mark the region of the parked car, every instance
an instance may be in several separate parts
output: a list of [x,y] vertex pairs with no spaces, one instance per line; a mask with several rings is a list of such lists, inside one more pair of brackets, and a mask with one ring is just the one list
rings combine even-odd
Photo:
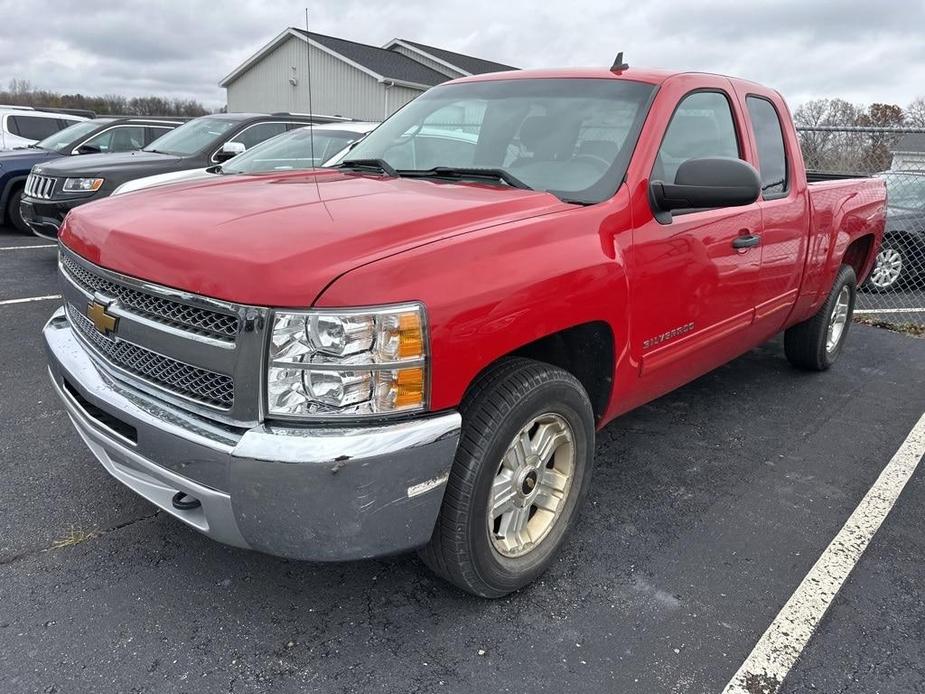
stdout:
[[925,273],[925,171],[889,171],[878,175],[886,181],[888,200],[886,230],[882,244],[878,252],[874,268],[863,288],[869,291],[880,292],[913,289]]
[[9,224],[21,232],[30,233],[30,229],[20,212],[20,204],[27,178],[33,166],[71,156],[98,153],[126,152],[140,149],[183,122],[173,119],[123,117],[111,118],[106,117],[77,122],[28,147],[0,153],[0,224]]
[[156,174],[201,168],[222,162],[271,137],[313,122],[307,115],[233,113],[201,117],[191,120],[138,151],[118,154],[93,155],[34,166],[21,203],[22,216],[36,235],[55,239],[64,216],[72,209],[91,201],[107,197],[118,187],[127,181]]
[[11,150],[22,147],[26,147],[86,118],[61,112],[42,112],[29,107],[5,106],[0,106],[0,151]]
[[[851,324],[857,283],[867,278],[885,227],[885,183],[877,178],[808,183],[795,130],[779,93],[753,83],[709,74],[630,69],[621,64],[612,69],[569,69],[486,74],[451,81],[426,91],[358,143],[337,167],[234,177],[187,187],[155,188],[72,211],[62,227],[60,259],[63,304],[44,328],[53,385],[83,439],[111,475],[171,515],[221,542],[297,559],[356,560],[415,549],[435,572],[477,596],[500,597],[533,581],[553,560],[591,487],[595,431],[618,416],[713,369],[783,331],[786,356],[795,366],[820,372],[838,360]],[[476,146],[416,137],[425,129],[463,121]]]
[[252,173],[304,169],[320,166],[376,127],[379,123],[353,121],[308,126],[284,133],[267,140],[221,164],[199,169],[171,172],[128,181],[117,188],[112,194],[117,195],[162,185],[189,181],[206,180],[216,175]]

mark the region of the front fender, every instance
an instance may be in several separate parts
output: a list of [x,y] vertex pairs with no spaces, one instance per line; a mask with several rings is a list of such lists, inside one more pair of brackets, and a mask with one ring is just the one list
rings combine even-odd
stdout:
[[432,243],[362,266],[338,278],[320,296],[314,305],[325,307],[359,306],[418,300],[426,306],[430,332],[431,381],[430,408],[440,410],[457,406],[474,378],[489,364],[525,345],[556,332],[584,323],[599,321],[610,325],[616,345],[628,343],[625,307],[628,302],[628,286],[620,242],[627,243],[631,231],[627,207],[612,200],[595,206],[579,207],[518,222],[493,227]]

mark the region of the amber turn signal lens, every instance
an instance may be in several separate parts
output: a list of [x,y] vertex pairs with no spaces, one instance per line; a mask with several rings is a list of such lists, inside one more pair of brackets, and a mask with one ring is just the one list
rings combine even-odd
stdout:
[[424,357],[423,331],[421,323],[421,317],[419,313],[404,313],[399,316],[399,333],[398,356],[401,359]]
[[398,409],[423,405],[424,401],[424,369],[419,367],[398,370],[395,382],[395,408]]

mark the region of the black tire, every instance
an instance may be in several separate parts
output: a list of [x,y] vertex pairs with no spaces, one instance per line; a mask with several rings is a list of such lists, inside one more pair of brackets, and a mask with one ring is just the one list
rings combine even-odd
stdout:
[[[588,489],[593,465],[594,435],[594,417],[588,396],[581,384],[569,373],[547,364],[522,358],[510,358],[490,367],[471,388],[460,408],[463,420],[461,437],[436,526],[429,544],[418,553],[424,563],[437,574],[465,591],[487,598],[501,597],[527,585],[548,568],[574,520]],[[495,548],[489,529],[488,514],[489,496],[502,459],[518,432],[535,418],[548,413],[561,417],[571,430],[574,449],[574,463],[570,486],[563,499],[560,513],[542,539],[522,556],[506,557]]]
[[[816,314],[809,319],[786,330],[784,342],[786,356],[793,366],[803,369],[817,371],[824,371],[831,367],[837,359],[844,345],[852,319],[856,298],[856,276],[853,267],[845,265],[840,268],[829,295]],[[838,298],[847,286],[848,292],[848,301],[847,320],[836,342],[831,349],[827,348],[830,321]]]
[[14,190],[10,194],[6,211],[6,220],[15,230],[25,234],[32,234],[31,229],[22,216],[20,208],[20,203],[24,190],[21,185]]
[[[878,251],[874,267],[862,287],[865,292],[880,293],[885,293],[901,289],[908,284],[910,270],[909,255],[907,250],[901,242],[885,240]],[[892,254],[892,258],[899,261],[898,274],[892,278],[878,278],[875,283],[875,278],[879,265],[884,262],[883,256],[887,253]]]

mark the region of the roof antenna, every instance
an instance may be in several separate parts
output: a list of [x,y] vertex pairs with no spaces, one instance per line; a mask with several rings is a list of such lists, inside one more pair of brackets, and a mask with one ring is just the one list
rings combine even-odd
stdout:
[[617,55],[611,68],[611,72],[621,72],[629,68],[629,65],[623,61],[623,53],[621,50]]
[[[315,157],[314,143],[313,139],[314,129],[314,114],[312,100],[311,57],[311,52],[312,48],[309,27],[309,14],[307,6],[305,9],[305,23],[307,58],[307,79],[308,103],[310,120],[309,129],[311,169],[317,168],[317,163]],[[317,171],[314,176],[319,199],[321,198],[320,190],[320,186],[317,179]]]

